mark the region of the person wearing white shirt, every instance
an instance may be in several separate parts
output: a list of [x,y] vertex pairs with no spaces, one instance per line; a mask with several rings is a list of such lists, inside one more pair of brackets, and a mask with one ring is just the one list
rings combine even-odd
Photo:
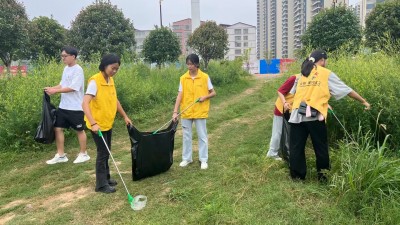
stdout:
[[77,63],[78,50],[72,47],[64,47],[62,50],[61,55],[63,62],[66,65],[63,72],[61,81],[59,85],[51,87],[45,87],[44,89],[47,94],[51,95],[59,93],[61,94],[61,100],[56,114],[55,129],[55,133],[57,152],[53,159],[46,161],[47,164],[54,164],[69,161],[64,151],[64,129],[72,128],[76,131],[80,147],[80,152],[74,163],[81,163],[89,160],[90,158],[86,150],[86,144],[87,138],[84,129],[84,115],[82,107],[82,103],[84,94],[84,75],[83,70]]

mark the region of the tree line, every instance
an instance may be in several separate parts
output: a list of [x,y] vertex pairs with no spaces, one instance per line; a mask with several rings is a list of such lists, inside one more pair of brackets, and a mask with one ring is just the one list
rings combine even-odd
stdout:
[[[0,0],[0,57],[5,66],[9,67],[12,60],[25,59],[37,60],[41,57],[52,59],[59,57],[59,51],[64,45],[76,46],[80,51],[79,55],[81,60],[86,61],[96,60],[105,53],[112,52],[133,59],[138,58],[135,54],[135,31],[132,21],[126,18],[122,11],[108,1],[100,0],[82,9],[73,21],[69,30],[65,28],[55,19],[43,16],[37,17],[29,21],[24,5],[15,0]],[[189,46],[203,58],[203,62],[207,65],[209,60],[223,58],[228,49],[228,36],[225,30],[214,22],[208,21],[196,30],[189,38]],[[156,27],[145,40],[142,53],[142,58],[151,63],[156,63],[159,67],[168,62],[176,62],[181,54],[180,43],[176,34],[166,27]]]
[[303,46],[299,55],[303,55],[310,49],[322,49],[330,52],[334,52],[340,49],[347,51],[350,54],[358,52],[360,49],[374,52],[379,51],[383,51],[387,53],[397,54],[400,50],[400,0],[387,0],[384,2],[376,4],[376,6],[368,15],[365,22],[365,28],[362,28],[356,15],[352,9],[348,7],[342,6],[326,9],[315,16],[307,28],[306,32],[302,35],[301,39]]
[[[37,60],[41,57],[52,59],[59,57],[59,52],[63,45],[76,46],[80,51],[80,59],[84,61],[98,60],[103,53],[112,52],[133,59],[139,58],[135,54],[135,30],[132,22],[124,16],[123,12],[108,1],[99,0],[80,11],[72,22],[69,30],[63,27],[59,22],[52,18],[41,16],[29,20],[24,6],[16,0],[0,0],[0,58],[5,66],[9,67],[12,60],[25,59]],[[344,48],[350,53],[354,53],[366,47],[374,51],[381,50],[397,54],[400,50],[400,0],[388,0],[377,5],[367,17],[365,30],[360,26],[358,18],[350,8],[341,6],[324,10],[314,17],[301,38],[303,48],[299,52],[302,56],[311,49],[321,49],[331,52]],[[225,30],[212,21],[207,21],[198,28],[189,36],[188,45],[193,51],[201,56],[205,69],[211,59],[223,59],[228,50],[228,36]],[[177,36],[168,27],[155,27],[145,40],[141,57],[148,62],[155,63],[160,67],[164,64],[170,62],[176,62],[181,54],[179,40]]]

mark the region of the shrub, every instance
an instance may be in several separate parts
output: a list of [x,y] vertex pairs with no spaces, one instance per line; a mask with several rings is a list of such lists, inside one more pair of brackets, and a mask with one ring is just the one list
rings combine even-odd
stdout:
[[[43,88],[47,86],[54,86],[60,82],[64,65],[54,61],[47,62],[43,60],[29,68],[29,73],[27,77],[13,77],[9,79],[0,79],[0,145],[2,150],[31,149],[40,149],[44,146],[34,142],[33,137],[40,120],[43,92]],[[144,113],[148,110],[154,109],[165,104],[171,105],[171,110],[177,95],[179,83],[179,77],[186,72],[186,67],[179,68],[174,65],[160,69],[150,69],[150,67],[144,64],[135,64],[123,62],[119,71],[115,77],[118,97],[125,110],[129,113]],[[221,65],[215,61],[210,76],[215,86],[222,86],[236,81],[245,73],[236,62],[228,62]],[[90,77],[98,72],[98,62],[92,63],[79,63],[82,67],[84,71],[86,81]],[[60,95],[52,95],[51,101],[55,106],[59,105]]]
[[[399,120],[400,110],[398,106],[398,101],[400,94],[397,90],[400,84],[399,74],[400,68],[399,61],[399,57],[390,57],[384,53],[369,54],[360,54],[354,57],[343,54],[337,56],[333,59],[328,60],[328,68],[337,74],[345,83],[356,91],[368,101],[372,107],[370,111],[364,111],[362,105],[358,102],[348,97],[338,101],[331,99],[330,103],[333,107],[336,114],[350,132],[357,132],[360,121],[364,131],[375,131],[375,136],[382,144],[384,137],[388,134],[392,134],[388,141],[392,148],[398,149],[400,142],[400,124],[395,122]],[[328,117],[328,124],[330,135],[336,137],[343,136],[343,130],[333,117]],[[377,120],[378,114],[381,114],[379,118],[379,122],[377,127]]]
[[208,68],[206,72],[210,75],[213,85],[220,86],[224,84],[232,83],[237,81],[243,76],[248,75],[248,73],[243,70],[242,67],[242,61],[240,60],[235,60],[233,61],[210,61]]
[[[33,137],[40,120],[43,92],[43,88],[47,86],[53,86],[60,82],[60,77],[54,75],[57,74],[61,74],[63,67],[57,63],[51,62],[45,65],[47,66],[36,65],[26,78],[19,76],[8,79],[1,79],[0,82],[1,89],[0,94],[0,143],[1,149],[39,148],[39,145],[34,145]],[[51,100],[54,105],[58,105],[59,100],[59,96],[55,97],[52,97]]]

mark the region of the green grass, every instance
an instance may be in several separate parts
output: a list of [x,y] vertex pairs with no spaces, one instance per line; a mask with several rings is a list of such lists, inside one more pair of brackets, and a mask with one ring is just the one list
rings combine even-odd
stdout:
[[[261,80],[246,80],[217,89],[217,96],[212,99],[210,117],[207,122],[209,138],[209,170],[202,171],[198,163],[193,163],[188,168],[180,168],[182,138],[180,128],[176,135],[174,158],[175,162],[169,171],[160,175],[133,182],[131,176],[130,141],[120,117],[115,125],[112,144],[113,155],[132,195],[142,194],[148,197],[147,208],[135,212],[129,207],[122,183],[118,184],[116,193],[107,195],[94,192],[95,178],[94,174],[95,150],[92,138],[88,135],[88,151],[92,158],[88,163],[75,165],[71,162],[78,152],[77,140],[73,139],[66,142],[66,151],[71,159],[68,163],[49,166],[44,161],[54,156],[55,145],[46,146],[45,151],[0,151],[0,224],[8,218],[8,224],[366,224],[370,222],[355,215],[340,204],[336,204],[336,198],[329,187],[318,183],[315,177],[315,165],[311,156],[308,163],[309,168],[307,181],[303,183],[290,181],[286,164],[265,158],[271,132],[273,107],[276,97],[276,89],[283,80]],[[170,119],[173,105],[160,106],[145,113],[130,114],[134,124],[140,130],[154,130]],[[110,166],[113,178],[120,180],[113,165],[110,161]],[[197,147],[195,147],[194,160],[197,162]]]

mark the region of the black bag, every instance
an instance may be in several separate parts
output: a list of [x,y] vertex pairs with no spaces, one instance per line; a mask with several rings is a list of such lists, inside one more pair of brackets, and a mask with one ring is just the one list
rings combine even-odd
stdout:
[[34,139],[37,142],[45,144],[49,144],[53,142],[55,139],[55,135],[54,126],[56,114],[56,107],[50,103],[50,97],[45,91],[44,93],[42,107],[42,118],[40,123],[37,129]]
[[[301,102],[299,107],[298,109],[298,113],[302,115],[306,115],[306,111],[307,105],[305,102]],[[311,109],[311,117],[316,117],[318,112],[317,110],[312,107],[310,107]]]
[[289,111],[287,111],[283,113],[282,118],[283,116],[282,131],[280,143],[280,157],[284,159],[284,160],[288,162],[289,161],[289,157],[290,151],[289,153],[290,133],[290,123],[288,122],[290,118],[290,114]]
[[130,137],[131,145],[132,169],[132,177],[134,181],[137,180],[162,173],[170,169],[173,162],[174,136],[178,125],[178,121],[171,122],[168,128],[159,131],[155,134],[152,132],[140,132],[133,126],[128,126],[128,132]]

